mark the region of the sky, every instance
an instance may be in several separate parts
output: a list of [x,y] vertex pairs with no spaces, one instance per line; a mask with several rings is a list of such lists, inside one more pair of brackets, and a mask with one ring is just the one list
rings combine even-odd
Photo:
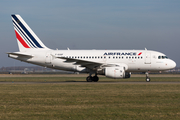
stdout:
[[19,51],[12,23],[11,14],[19,14],[27,23],[46,46],[52,49],[67,49],[67,47],[71,49],[89,49],[87,50],[94,49],[118,49],[122,50],[131,49],[145,49],[158,51],[163,53],[176,62],[178,67],[180,67],[180,18],[180,0],[32,0],[28,1],[22,0],[1,0],[0,3],[0,52],[0,67],[19,66],[31,66],[31,64],[8,58],[7,52],[15,52]]

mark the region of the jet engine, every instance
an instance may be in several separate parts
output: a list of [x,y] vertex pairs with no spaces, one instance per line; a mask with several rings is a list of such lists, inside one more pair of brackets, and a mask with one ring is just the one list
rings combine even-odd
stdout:
[[132,73],[126,72],[125,73],[125,68],[123,67],[106,67],[105,70],[105,76],[111,78],[117,79],[124,78],[130,78],[131,74]]

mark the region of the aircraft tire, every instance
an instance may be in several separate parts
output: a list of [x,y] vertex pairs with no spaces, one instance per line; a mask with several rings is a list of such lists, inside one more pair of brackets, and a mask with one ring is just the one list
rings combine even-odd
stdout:
[[150,78],[148,76],[146,79],[146,82],[150,82]]
[[98,82],[99,78],[98,76],[94,76],[93,79],[94,82]]
[[92,82],[93,79],[92,78],[94,77],[88,76],[86,79],[87,82]]

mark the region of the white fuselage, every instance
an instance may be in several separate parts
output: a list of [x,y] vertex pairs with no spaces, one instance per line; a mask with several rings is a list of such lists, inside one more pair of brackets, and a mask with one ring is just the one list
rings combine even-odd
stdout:
[[159,71],[166,70],[174,68],[176,64],[173,60],[166,58],[166,56],[162,53],[154,51],[148,50],[53,50],[49,49],[43,50],[42,49],[36,50],[38,49],[34,50],[31,49],[30,51],[26,51],[26,53],[31,54],[35,57],[28,58],[28,60],[27,57],[19,57],[14,55],[10,55],[8,56],[25,62],[26,62],[51,68],[62,70],[72,71],[79,72],[90,72],[88,71],[87,71],[86,67],[81,67],[82,65],[77,64],[73,64],[76,63],[72,61],[67,62],[66,59],[60,59],[60,57],[66,58],[70,58],[76,60],[83,60],[83,61],[99,63],[106,65],[107,64],[124,64],[127,66],[126,71],[131,72],[140,72],[155,71]]

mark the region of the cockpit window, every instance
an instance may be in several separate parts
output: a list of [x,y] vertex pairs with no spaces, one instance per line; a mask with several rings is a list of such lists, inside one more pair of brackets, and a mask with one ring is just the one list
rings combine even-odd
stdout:
[[166,56],[158,56],[158,59],[168,59],[168,57]]

